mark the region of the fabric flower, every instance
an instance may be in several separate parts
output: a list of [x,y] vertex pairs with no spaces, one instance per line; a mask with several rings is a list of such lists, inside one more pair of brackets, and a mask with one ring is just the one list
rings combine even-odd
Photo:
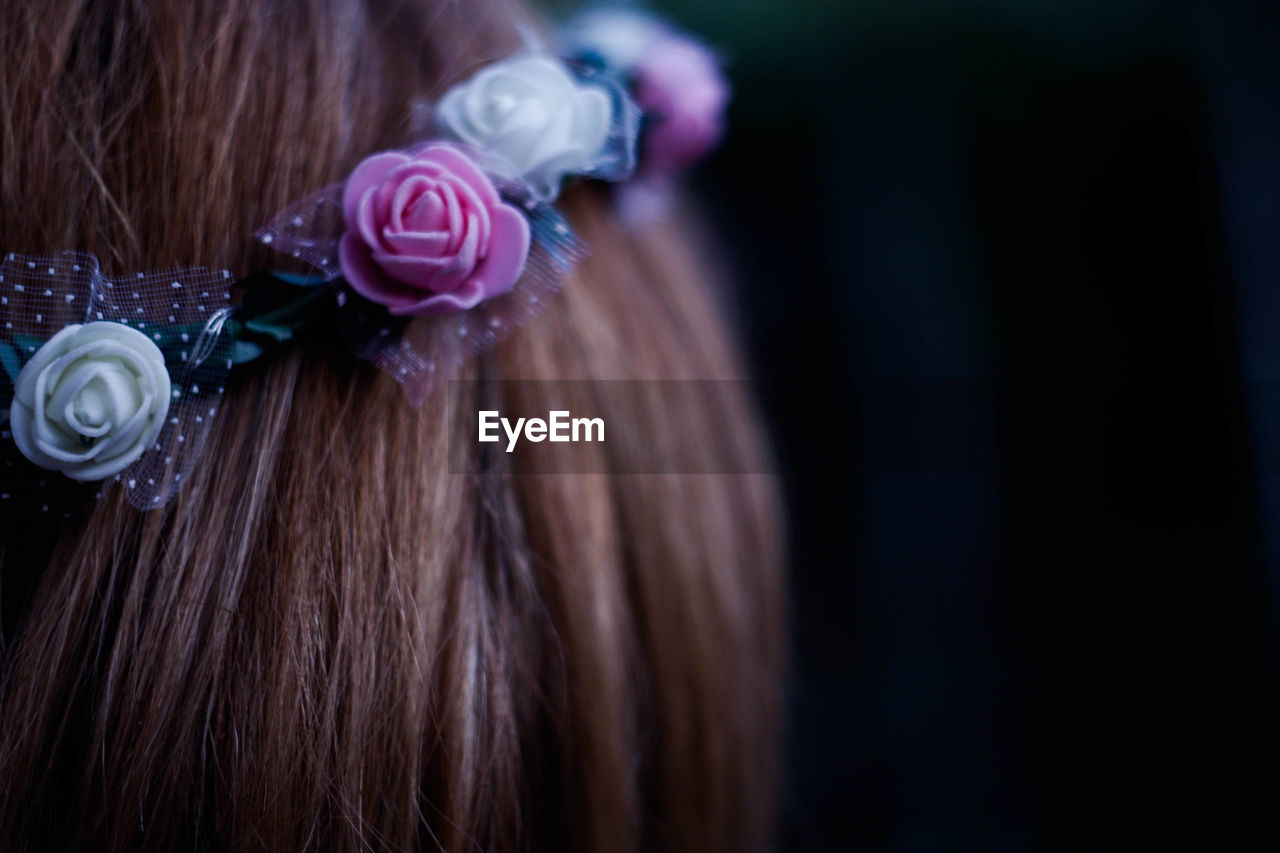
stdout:
[[374,155],[360,164],[349,178],[343,196],[343,212],[348,230],[339,243],[339,261],[347,282],[359,295],[386,306],[394,315],[427,315],[460,312],[511,290],[523,272],[531,241],[529,222],[516,207],[501,201],[490,179],[464,153],[447,144],[431,144],[415,152],[391,152]]
[[635,98],[649,120],[642,139],[642,169],[652,174],[674,174],[688,169],[717,145],[724,132],[724,115],[731,90],[710,50],[693,39],[678,35],[670,35],[652,42],[635,67]]
[[446,93],[435,110],[440,130],[478,149],[485,157],[485,166],[499,176],[525,181],[539,200],[553,199],[565,175],[588,171],[605,146],[609,133],[612,109],[609,97],[597,88],[577,84],[562,64],[542,56],[529,56],[492,64]]
[[31,462],[79,481],[100,481],[125,469],[154,444],[164,424],[171,397],[170,381],[163,356],[154,342],[139,331],[119,323],[97,322],[66,326],[43,345],[19,373],[10,412],[10,430],[19,449]]

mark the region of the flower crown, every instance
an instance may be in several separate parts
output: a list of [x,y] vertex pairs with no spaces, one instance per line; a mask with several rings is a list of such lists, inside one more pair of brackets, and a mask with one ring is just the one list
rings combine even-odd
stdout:
[[[491,347],[539,312],[587,250],[554,205],[563,183],[578,177],[632,186],[663,186],[713,148],[721,136],[728,89],[715,58],[703,44],[640,12],[601,9],[583,14],[565,26],[558,54],[533,49],[489,65],[418,110],[419,145],[369,156],[346,179],[288,207],[255,233],[257,240],[307,268],[307,273],[268,271],[237,279],[228,271],[188,267],[108,277],[92,255],[68,252],[46,256],[4,255],[0,262],[0,513],[14,506],[64,504],[78,483],[114,479],[124,484],[131,504],[145,510],[166,504],[190,473],[218,409],[228,372],[328,316],[357,354],[398,379],[412,405],[421,405],[440,376]],[[232,307],[232,285],[244,288],[243,303]],[[69,479],[49,478],[40,469],[59,472]]]

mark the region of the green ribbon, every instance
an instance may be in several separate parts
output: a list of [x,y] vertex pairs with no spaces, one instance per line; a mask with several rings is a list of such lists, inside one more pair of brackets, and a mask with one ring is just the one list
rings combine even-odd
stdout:
[[256,277],[251,282],[244,301],[227,325],[227,331],[233,341],[231,359],[234,364],[242,364],[259,357],[271,347],[294,339],[314,325],[324,311],[325,304],[333,299],[333,290],[322,286],[328,282],[314,278],[283,273],[268,273]]
[[[243,364],[261,356],[272,347],[294,339],[316,324],[318,319],[326,314],[326,303],[334,298],[328,281],[313,277],[288,273],[262,273],[240,282],[247,287],[245,300],[226,323],[222,333],[231,340],[230,357],[233,365]],[[206,328],[203,322],[171,326],[151,326],[149,336],[166,355],[166,361],[178,362],[180,352],[189,352]],[[47,339],[25,334],[14,334],[6,340],[0,340],[0,366],[15,385],[24,364],[46,343]]]

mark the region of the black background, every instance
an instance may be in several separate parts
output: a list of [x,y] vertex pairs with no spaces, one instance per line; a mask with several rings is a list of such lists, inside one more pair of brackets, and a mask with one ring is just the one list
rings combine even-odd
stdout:
[[750,347],[787,483],[792,561],[793,671],[783,850],[1003,850],[1156,848],[1177,842],[1214,849],[1275,849],[1280,841],[1277,711],[1277,456],[1272,449],[1280,432],[1280,228],[1276,202],[1280,187],[1280,7],[1268,3],[1114,2],[685,2],[664,7],[726,51],[736,88],[730,141],[694,178],[735,257]]

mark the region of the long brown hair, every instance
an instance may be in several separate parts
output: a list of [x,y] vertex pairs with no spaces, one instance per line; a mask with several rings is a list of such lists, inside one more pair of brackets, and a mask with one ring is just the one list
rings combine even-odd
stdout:
[[[337,346],[313,342],[288,349],[235,375],[202,461],[177,499],[163,510],[139,514],[113,489],[80,518],[6,528],[0,539],[0,849],[752,850],[767,846],[777,771],[781,626],[779,535],[772,480],[763,476],[527,475],[448,436],[475,428],[435,400],[412,411],[396,386]],[[515,47],[522,10],[497,0],[454,2],[9,0],[0,11],[0,225],[6,252],[83,248],[116,272],[199,262],[244,273],[270,265],[247,235],[287,201],[339,179],[366,154],[407,142],[407,106]],[[472,378],[730,378],[741,371],[685,220],[626,234],[613,225],[601,189],[583,185],[565,195],[565,209],[594,252],[541,317],[460,374]],[[675,413],[634,402],[604,418],[627,426],[597,450],[603,472],[618,454],[664,453],[673,470],[713,453],[742,470],[763,470],[761,443],[748,403],[735,399]]]

